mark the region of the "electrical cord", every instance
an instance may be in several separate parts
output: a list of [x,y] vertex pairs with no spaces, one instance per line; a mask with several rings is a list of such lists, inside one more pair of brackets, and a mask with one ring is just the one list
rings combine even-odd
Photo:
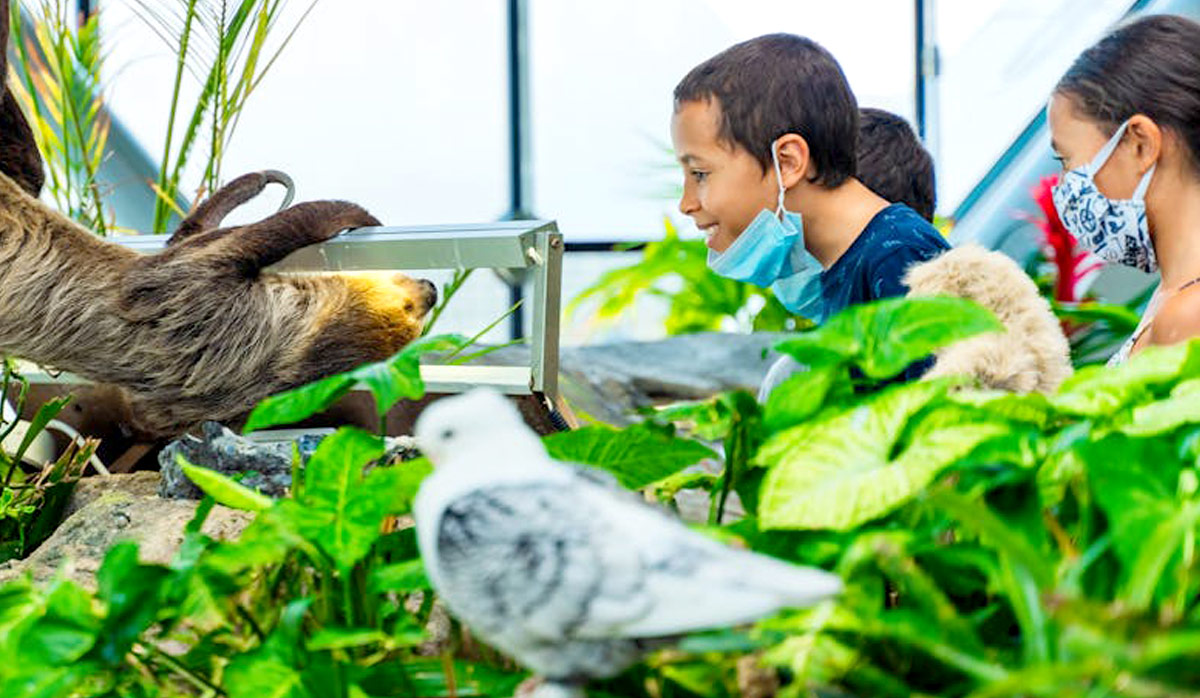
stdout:
[[[52,419],[45,425],[46,429],[59,432],[82,448],[85,439],[79,432],[69,425],[57,419]],[[0,401],[0,421],[10,422],[19,418],[16,410],[6,398]],[[106,476],[112,474],[94,452],[88,461],[99,474]]]

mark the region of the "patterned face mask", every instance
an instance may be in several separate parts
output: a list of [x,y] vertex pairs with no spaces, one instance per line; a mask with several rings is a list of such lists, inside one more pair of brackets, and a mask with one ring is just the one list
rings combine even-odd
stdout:
[[1052,192],[1054,204],[1065,228],[1075,236],[1082,247],[1109,262],[1134,267],[1149,273],[1157,270],[1158,266],[1147,222],[1144,197],[1155,171],[1155,164],[1144,174],[1130,200],[1113,200],[1103,195],[1096,186],[1094,176],[1107,161],[1119,143],[1128,125],[1127,120],[1117,130],[1112,137],[1089,163],[1065,173]]

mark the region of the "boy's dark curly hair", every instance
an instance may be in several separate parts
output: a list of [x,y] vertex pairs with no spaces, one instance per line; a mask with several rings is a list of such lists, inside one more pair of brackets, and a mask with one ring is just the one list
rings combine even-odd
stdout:
[[734,45],[691,70],[674,89],[675,110],[687,102],[716,100],[720,110],[720,137],[724,142],[744,148],[758,160],[764,171],[771,167],[771,147],[775,140],[786,134],[795,133],[806,139],[816,171],[813,181],[832,189],[856,174],[856,154],[858,130],[858,110],[856,100],[838,63],[828,51],[812,40],[796,35],[779,33],[762,36]]

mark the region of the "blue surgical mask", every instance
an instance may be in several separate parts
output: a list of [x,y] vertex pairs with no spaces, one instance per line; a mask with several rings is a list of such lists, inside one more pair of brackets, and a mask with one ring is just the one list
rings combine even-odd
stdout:
[[785,191],[776,149],[772,144],[772,157],[778,184],[777,210],[763,209],[724,252],[708,251],[708,267],[717,274],[735,280],[772,288],[776,296],[788,310],[819,322],[824,319],[823,302],[819,278],[822,268],[818,261],[808,252],[804,244],[801,214],[784,210]]
[[1089,163],[1065,173],[1052,192],[1054,204],[1065,228],[1075,236],[1081,247],[1110,262],[1138,268],[1146,272],[1155,272],[1158,267],[1155,252],[1148,228],[1144,198],[1155,170],[1154,165],[1144,174],[1130,200],[1113,200],[1103,195],[1096,186],[1094,176],[1107,161],[1119,143],[1128,125],[1127,120],[1117,130],[1112,137]]

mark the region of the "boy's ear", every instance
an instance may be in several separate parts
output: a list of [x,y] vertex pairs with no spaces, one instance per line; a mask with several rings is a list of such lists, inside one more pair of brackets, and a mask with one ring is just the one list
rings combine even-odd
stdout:
[[782,136],[775,141],[784,189],[789,189],[802,181],[810,181],[815,178],[816,173],[810,171],[812,167],[809,147],[806,140],[801,135],[790,133]]

